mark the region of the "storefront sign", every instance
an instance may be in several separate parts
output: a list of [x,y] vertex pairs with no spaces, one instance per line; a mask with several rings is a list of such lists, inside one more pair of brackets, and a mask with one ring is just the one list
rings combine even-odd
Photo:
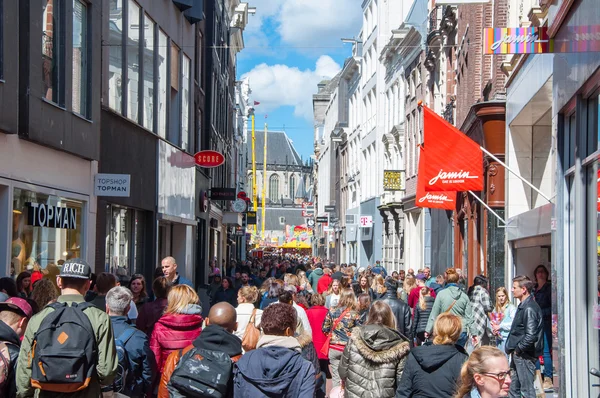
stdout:
[[27,220],[28,224],[37,227],[42,227],[68,229],[77,229],[77,212],[75,208],[71,208],[49,205],[41,203],[35,203],[27,202],[25,205],[27,209]]
[[97,174],[95,177],[95,195],[98,196],[126,197],[130,197],[130,174]]
[[217,167],[223,164],[225,159],[223,155],[216,151],[208,150],[197,152],[194,156],[195,161],[198,166],[206,168],[212,168]]
[[335,205],[327,205],[323,207],[325,212],[333,213],[337,210],[336,209]]
[[487,28],[484,32],[484,54],[525,54],[548,53],[554,52],[554,41],[549,38],[546,27],[532,27],[528,28]]
[[359,219],[359,223],[361,228],[367,228],[372,227],[373,223],[372,216],[361,216]]
[[322,216],[318,217],[316,217],[316,222],[319,223],[328,223],[328,217]]
[[236,200],[236,189],[234,188],[211,188],[210,191],[210,200],[232,201]]
[[250,211],[246,212],[246,224],[249,225],[256,225],[257,223],[257,212],[255,211]]
[[383,187],[384,191],[405,191],[404,178],[405,172],[402,170],[384,170]]

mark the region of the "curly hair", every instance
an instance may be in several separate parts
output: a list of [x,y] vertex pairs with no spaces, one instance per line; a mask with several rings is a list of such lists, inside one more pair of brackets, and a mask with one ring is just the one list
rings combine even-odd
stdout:
[[44,278],[39,280],[34,284],[34,288],[31,294],[31,298],[37,305],[39,310],[43,309],[49,303],[53,302],[57,299],[59,295],[57,290],[53,283],[49,280]]
[[283,336],[288,328],[293,331],[296,329],[297,321],[297,314],[296,310],[292,305],[281,303],[274,303],[265,308],[262,314],[260,326],[264,334],[269,335]]

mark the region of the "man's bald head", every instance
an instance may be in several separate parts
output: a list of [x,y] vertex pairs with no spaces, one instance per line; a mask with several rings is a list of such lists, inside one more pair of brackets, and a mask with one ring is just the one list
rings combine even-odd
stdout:
[[226,302],[221,302],[212,306],[209,313],[207,320],[207,326],[212,324],[220,326],[224,328],[228,331],[232,333],[237,330],[237,324],[236,319],[237,315],[234,307],[230,304]]

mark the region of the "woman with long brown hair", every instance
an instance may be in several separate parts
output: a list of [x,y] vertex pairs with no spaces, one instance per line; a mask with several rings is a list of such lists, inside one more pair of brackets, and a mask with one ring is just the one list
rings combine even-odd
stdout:
[[339,375],[338,368],[341,357],[347,343],[352,333],[352,329],[361,324],[360,315],[357,310],[357,305],[356,298],[352,289],[346,289],[341,292],[339,300],[336,306],[330,309],[326,316],[322,326],[323,333],[331,336],[329,350],[328,354],[331,366],[332,382],[334,387],[340,385],[341,381]]
[[345,393],[347,397],[362,397],[367,393],[371,396],[383,398],[393,398],[410,349],[409,342],[404,339],[396,329],[395,317],[389,305],[382,301],[375,301],[370,308],[365,326],[355,328],[349,341],[344,350],[339,366],[339,375],[345,386]]
[[133,301],[138,309],[144,304],[149,301],[148,294],[147,294],[145,277],[140,274],[134,274],[131,279],[129,283],[129,288],[133,295]]
[[155,326],[150,339],[150,347],[154,353],[158,368],[158,372],[160,373],[169,354],[176,350],[184,348],[200,335],[202,322],[202,309],[199,303],[199,297],[193,289],[186,285],[178,285],[171,288],[167,298],[168,304],[163,315],[158,321]]
[[374,278],[372,283],[372,287],[374,298],[375,301],[384,297],[387,290],[385,286],[385,282],[383,277],[381,274],[377,274]]

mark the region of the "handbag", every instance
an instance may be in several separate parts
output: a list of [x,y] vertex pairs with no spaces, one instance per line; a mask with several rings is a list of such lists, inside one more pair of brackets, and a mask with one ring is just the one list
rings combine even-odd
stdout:
[[328,356],[330,347],[330,343],[333,332],[336,328],[339,323],[343,318],[350,310],[349,308],[346,308],[341,314],[334,322],[330,331],[320,351],[322,355]]
[[256,308],[254,308],[251,316],[247,326],[244,333],[242,341],[242,349],[246,352],[256,349],[257,344],[260,337],[260,331],[255,325]]

